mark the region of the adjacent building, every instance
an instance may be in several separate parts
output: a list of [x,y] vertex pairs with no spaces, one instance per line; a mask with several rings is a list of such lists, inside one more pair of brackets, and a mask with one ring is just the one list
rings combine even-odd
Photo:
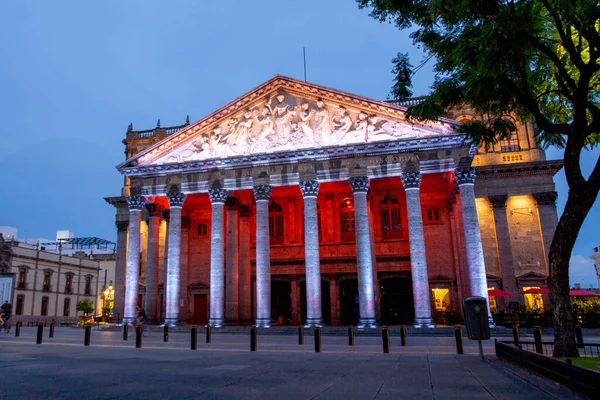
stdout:
[[121,195],[105,199],[116,208],[117,244],[114,308],[130,320],[134,318],[136,304],[144,305],[150,319],[170,324],[207,322],[214,326],[251,322],[265,327],[280,316],[291,323],[372,325],[401,323],[427,327],[450,322],[460,311],[460,299],[472,295],[488,297],[488,288],[498,288],[515,294],[507,298],[490,298],[489,316],[498,308],[543,307],[543,295],[518,295],[519,291],[547,285],[548,272],[547,253],[557,222],[553,176],[562,166],[562,160],[546,160],[543,149],[536,142],[532,125],[514,121],[518,129],[512,137],[486,149],[472,147],[456,129],[463,120],[482,117],[469,108],[451,110],[451,117],[423,123],[405,119],[406,105],[378,101],[278,75],[192,124],[138,131],[130,125],[124,141],[127,160],[117,167],[125,175]]

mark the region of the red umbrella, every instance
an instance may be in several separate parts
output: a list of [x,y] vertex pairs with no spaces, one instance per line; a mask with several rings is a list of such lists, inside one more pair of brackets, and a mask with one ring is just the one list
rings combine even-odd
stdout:
[[587,297],[585,296],[593,297],[600,296],[600,294],[586,290],[580,289],[574,289],[570,291],[570,296],[573,297]]
[[548,288],[531,288],[527,290],[519,292],[519,294],[550,294],[550,292]]
[[514,294],[509,292],[498,289],[488,289],[488,296],[514,296]]

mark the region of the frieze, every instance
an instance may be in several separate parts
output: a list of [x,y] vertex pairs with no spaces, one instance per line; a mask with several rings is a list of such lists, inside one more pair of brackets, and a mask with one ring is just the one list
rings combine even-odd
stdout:
[[130,210],[141,210],[144,204],[145,200],[143,196],[139,195],[135,195],[131,196],[127,196],[126,199],[127,202]]
[[218,188],[213,188],[208,190],[209,198],[210,196],[211,203],[224,203],[227,201],[228,197],[228,192],[226,189]]
[[456,168],[454,172],[456,179],[457,185],[474,184],[475,180],[476,173],[474,167],[463,167],[459,168]]
[[420,171],[416,170],[418,171],[403,171],[401,174],[401,178],[404,185],[405,189],[410,189],[419,188],[421,177]]
[[180,192],[171,192],[166,194],[167,198],[168,198],[170,207],[182,207],[185,200],[186,196],[184,193]]
[[255,198],[257,201],[262,200],[269,200],[272,191],[272,187],[269,185],[253,185],[253,190]]
[[353,192],[355,193],[362,192],[366,192],[368,191],[369,183],[369,178],[366,176],[360,176],[356,177],[351,177],[349,178],[349,182]]
[[557,192],[553,191],[549,191],[551,192],[539,192],[533,193],[533,197],[534,197],[538,205],[547,205],[556,206],[557,194]]
[[317,197],[319,188],[319,182],[315,180],[310,180],[312,181],[301,181],[300,184],[300,188],[304,197]]

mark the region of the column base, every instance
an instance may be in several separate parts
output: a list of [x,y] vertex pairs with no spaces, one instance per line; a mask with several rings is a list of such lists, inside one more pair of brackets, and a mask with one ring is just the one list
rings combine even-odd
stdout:
[[166,325],[172,327],[177,326],[178,322],[179,321],[175,318],[165,318],[164,325]]
[[257,318],[255,323],[256,327],[265,328],[269,328],[271,324],[271,320],[268,318]]
[[208,324],[210,326],[215,328],[219,328],[222,327],[224,322],[223,319],[219,318],[210,318]]
[[432,318],[415,318],[415,321],[413,325],[416,328],[435,328],[435,324],[433,322]]
[[375,318],[360,318],[358,323],[357,325],[357,329],[373,328],[377,328],[378,324]]
[[308,317],[304,325],[305,328],[317,327],[321,327],[323,326],[323,322],[321,318],[314,318],[308,319]]

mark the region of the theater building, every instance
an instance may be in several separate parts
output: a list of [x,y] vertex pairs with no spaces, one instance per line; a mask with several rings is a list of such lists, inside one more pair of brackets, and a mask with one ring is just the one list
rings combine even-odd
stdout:
[[144,305],[149,319],[170,324],[190,323],[214,325],[252,323],[266,327],[278,319],[294,324],[357,324],[361,326],[396,323],[427,327],[451,322],[452,315],[460,316],[460,299],[471,295],[488,297],[488,288],[503,289],[516,295],[508,298],[490,298],[490,314],[499,307],[525,305],[527,298],[516,294],[525,288],[546,286],[548,273],[547,254],[557,221],[553,175],[562,167],[562,161],[547,161],[533,134],[532,125],[518,123],[513,137],[486,150],[473,148],[456,129],[463,119],[480,118],[469,109],[451,111],[452,118],[423,123],[405,120],[405,106],[374,100],[278,75],[196,122],[173,127],[136,131],[130,124],[125,141],[126,161],[117,167],[125,176],[121,196],[106,198],[115,207],[118,232],[114,308],[128,319],[133,319],[137,302]]

